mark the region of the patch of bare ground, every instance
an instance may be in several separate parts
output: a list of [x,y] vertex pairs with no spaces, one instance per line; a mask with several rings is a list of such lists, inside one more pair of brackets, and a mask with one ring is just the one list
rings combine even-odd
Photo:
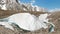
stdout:
[[18,10],[20,11],[14,10],[0,10],[0,18],[4,18],[9,16],[13,14],[20,13],[29,13],[33,14],[37,16],[39,16],[39,14],[43,14],[48,12],[43,12],[39,11],[41,12],[31,11],[24,11]]

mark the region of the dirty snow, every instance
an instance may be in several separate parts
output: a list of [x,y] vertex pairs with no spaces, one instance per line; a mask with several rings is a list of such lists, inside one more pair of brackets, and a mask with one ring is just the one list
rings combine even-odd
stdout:
[[4,25],[3,26],[12,30],[13,30],[15,29],[11,26],[12,25],[8,23],[10,22],[0,22],[0,25]]

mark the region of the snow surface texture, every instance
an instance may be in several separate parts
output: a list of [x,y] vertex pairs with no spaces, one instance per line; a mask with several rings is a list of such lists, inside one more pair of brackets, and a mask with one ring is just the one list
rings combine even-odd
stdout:
[[[41,28],[45,28],[44,29],[48,28],[47,21],[49,24],[48,19],[46,19],[48,15],[49,14],[42,14],[38,17],[35,16],[28,13],[17,13],[19,14],[15,14],[9,17],[7,18],[9,18],[8,22],[15,23],[21,28],[26,30],[33,31],[37,30]],[[44,23],[45,22],[47,23]]]

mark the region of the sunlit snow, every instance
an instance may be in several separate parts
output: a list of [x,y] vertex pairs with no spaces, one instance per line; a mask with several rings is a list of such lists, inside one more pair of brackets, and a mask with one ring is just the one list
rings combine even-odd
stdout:
[[2,6],[1,9],[3,10],[7,10],[6,5],[6,4]]
[[46,28],[44,29],[48,28],[48,25],[44,23],[44,19],[47,23],[47,18],[46,20],[47,14],[42,14],[38,17],[35,16],[28,13],[17,13],[19,14],[15,14],[11,16],[10,15],[8,22],[15,23],[18,25],[19,25],[19,27],[26,30],[33,31],[37,30],[41,28]]
[[0,3],[0,8],[3,10],[7,10],[6,5],[6,0],[1,0]]
[[49,19],[47,19],[48,14],[47,13],[45,14],[40,14],[40,16],[36,17],[36,16],[29,13],[16,13],[18,14],[14,14],[6,18],[0,19],[0,24],[3,25],[7,28],[9,28],[13,30],[14,29],[12,25],[11,27],[11,23],[13,26],[12,22],[13,23],[17,24],[20,28],[31,31],[40,30],[38,29],[44,28],[44,29],[48,28],[48,24],[51,24],[53,26],[51,31],[52,33],[52,29],[54,32],[54,28],[55,26],[52,22],[48,22]]

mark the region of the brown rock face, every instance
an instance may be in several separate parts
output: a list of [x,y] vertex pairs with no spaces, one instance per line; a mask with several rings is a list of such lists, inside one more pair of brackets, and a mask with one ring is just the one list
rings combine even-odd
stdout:
[[7,9],[12,10],[16,10],[20,9],[20,6],[18,0],[7,0],[6,5]]

